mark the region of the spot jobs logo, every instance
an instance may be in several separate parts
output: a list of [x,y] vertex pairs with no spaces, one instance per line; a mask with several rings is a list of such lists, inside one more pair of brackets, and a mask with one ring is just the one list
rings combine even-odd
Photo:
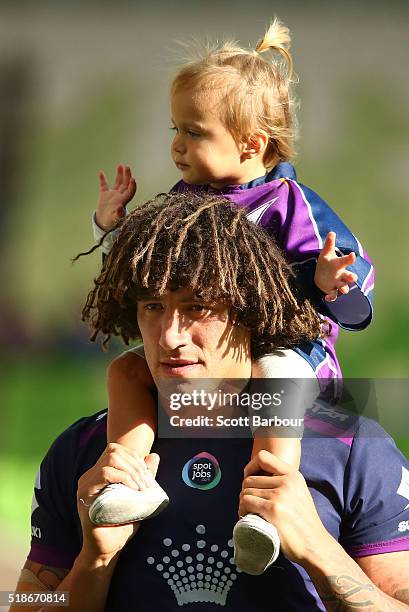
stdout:
[[187,461],[182,470],[182,478],[186,485],[201,490],[209,490],[217,486],[221,479],[221,472],[219,464],[216,458],[212,455],[206,452],[201,452]]

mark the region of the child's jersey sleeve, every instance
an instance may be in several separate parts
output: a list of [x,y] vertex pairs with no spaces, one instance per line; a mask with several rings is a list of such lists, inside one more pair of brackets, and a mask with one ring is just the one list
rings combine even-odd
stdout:
[[78,515],[75,505],[76,495],[75,463],[76,459],[76,450],[75,437],[72,430],[68,429],[54,442],[41,464],[35,482],[31,513],[31,548],[27,559],[43,564],[61,568],[70,569],[80,549],[80,537],[75,519]]
[[[289,189],[289,194],[285,218],[283,218],[279,232],[279,243],[287,253],[300,281],[322,314],[326,314],[342,327],[349,330],[363,329],[371,322],[373,314],[373,294],[375,273],[371,260],[358,240],[337,215],[315,192],[294,180],[286,179]],[[347,268],[357,274],[357,281],[348,294],[339,296],[335,302],[325,302],[323,295],[314,284],[314,276],[318,257],[322,249],[327,235],[331,231],[336,232],[336,251],[340,256],[355,252],[356,262]]]
[[352,557],[359,557],[376,554],[409,550],[409,462],[397,448],[391,437],[375,421],[365,420],[352,444],[349,461],[346,467],[344,489],[345,493],[343,529],[341,533],[340,542]]
[[108,233],[98,226],[96,219],[96,213],[94,212],[92,216],[92,226],[95,243],[99,243],[101,239],[105,236],[105,237],[101,246],[102,254],[106,255],[109,253],[115,240],[119,230],[115,229]]

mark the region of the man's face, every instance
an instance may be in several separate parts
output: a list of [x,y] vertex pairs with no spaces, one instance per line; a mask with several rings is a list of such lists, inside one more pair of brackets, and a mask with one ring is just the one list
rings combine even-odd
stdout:
[[199,378],[217,379],[228,378],[249,378],[251,374],[250,341],[250,331],[241,326],[233,324],[229,316],[228,305],[222,302],[208,303],[201,300],[188,289],[179,289],[159,297],[147,297],[137,303],[137,318],[143,341],[146,359],[155,383],[163,379],[182,378],[192,379]]

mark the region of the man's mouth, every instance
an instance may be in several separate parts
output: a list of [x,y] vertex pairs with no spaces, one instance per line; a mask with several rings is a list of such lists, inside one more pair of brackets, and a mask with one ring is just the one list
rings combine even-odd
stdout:
[[200,364],[199,362],[194,360],[180,359],[169,359],[160,362],[161,369],[165,374],[173,376],[184,376],[188,375],[196,369]]

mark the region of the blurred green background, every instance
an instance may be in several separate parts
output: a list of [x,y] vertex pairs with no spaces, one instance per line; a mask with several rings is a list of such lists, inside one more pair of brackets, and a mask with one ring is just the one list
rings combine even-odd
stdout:
[[[296,166],[299,179],[324,197],[360,239],[377,267],[375,319],[370,328],[357,334],[342,332],[338,351],[345,377],[406,378],[409,372],[408,261],[407,253],[409,172],[409,83],[408,72],[409,8],[405,2],[206,2],[176,0],[172,5],[159,2],[38,3],[0,4],[0,182],[0,261],[1,289],[0,306],[1,424],[3,436],[0,451],[0,519],[16,542],[28,547],[31,492],[38,463],[57,434],[77,418],[105,407],[105,366],[121,347],[114,343],[108,356],[87,341],[87,330],[80,321],[81,308],[101,261],[98,253],[72,265],[69,258],[92,244],[90,220],[97,196],[97,171],[102,167],[112,179],[117,162],[130,163],[139,182],[135,203],[168,188],[179,179],[168,152],[171,141],[167,91],[170,77],[181,56],[176,40],[236,38],[243,44],[255,44],[272,16],[277,15],[291,28],[295,66],[298,77],[300,136]],[[409,440],[403,426],[400,446],[409,456]]]

